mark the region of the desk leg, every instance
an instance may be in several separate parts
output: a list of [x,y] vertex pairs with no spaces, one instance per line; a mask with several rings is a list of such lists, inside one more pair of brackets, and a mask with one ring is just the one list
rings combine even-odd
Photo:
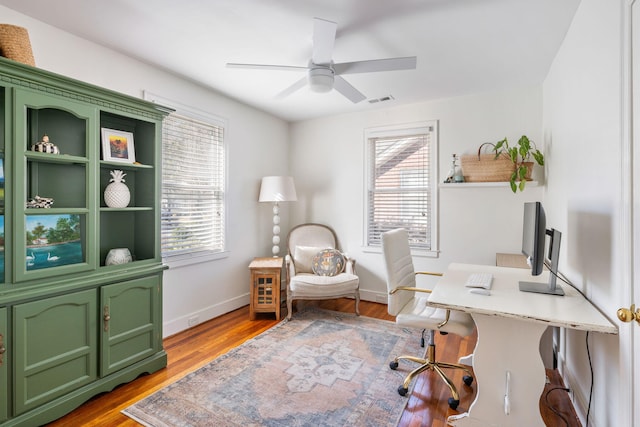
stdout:
[[[447,422],[453,426],[474,427],[485,426],[538,426],[545,427],[539,409],[539,400],[545,384],[545,369],[539,351],[540,338],[548,325],[530,321],[478,314],[471,314],[477,326],[478,338],[473,357],[473,366],[478,388],[476,398],[466,413],[449,417]],[[508,388],[509,397],[505,399]]]

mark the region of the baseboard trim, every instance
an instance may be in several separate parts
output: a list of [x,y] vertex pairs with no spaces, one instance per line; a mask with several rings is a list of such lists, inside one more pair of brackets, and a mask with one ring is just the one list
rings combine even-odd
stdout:
[[[192,327],[198,324],[209,320],[250,304],[250,295],[247,293],[237,297],[203,308],[203,309],[186,314],[175,319],[170,320],[163,323],[163,339]],[[194,318],[198,319],[196,323],[189,323]]]

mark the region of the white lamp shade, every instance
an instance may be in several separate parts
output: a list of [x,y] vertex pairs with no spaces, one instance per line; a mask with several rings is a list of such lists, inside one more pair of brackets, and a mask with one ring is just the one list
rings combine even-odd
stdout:
[[259,202],[281,202],[296,201],[297,197],[295,188],[293,178],[289,176],[267,176],[262,178],[260,193],[259,198]]

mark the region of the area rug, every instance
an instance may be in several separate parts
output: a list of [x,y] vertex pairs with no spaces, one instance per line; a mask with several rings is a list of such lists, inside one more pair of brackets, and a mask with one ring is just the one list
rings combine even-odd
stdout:
[[419,331],[398,327],[393,322],[312,308],[295,315],[291,321],[283,321],[267,331],[212,361],[207,365],[125,409],[122,413],[144,425],[156,427],[175,426],[267,426],[275,427],[306,426],[369,426],[373,427],[396,426],[408,399],[399,395],[396,390],[413,365],[402,362],[397,371],[389,369],[389,362],[398,354],[421,355]]

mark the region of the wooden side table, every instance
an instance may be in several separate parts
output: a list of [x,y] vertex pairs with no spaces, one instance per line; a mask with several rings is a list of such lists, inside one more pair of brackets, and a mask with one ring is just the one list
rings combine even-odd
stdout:
[[267,313],[274,312],[277,320],[280,320],[281,296],[281,273],[283,265],[283,257],[264,257],[254,259],[249,266],[251,273],[250,320],[255,320],[256,313]]

